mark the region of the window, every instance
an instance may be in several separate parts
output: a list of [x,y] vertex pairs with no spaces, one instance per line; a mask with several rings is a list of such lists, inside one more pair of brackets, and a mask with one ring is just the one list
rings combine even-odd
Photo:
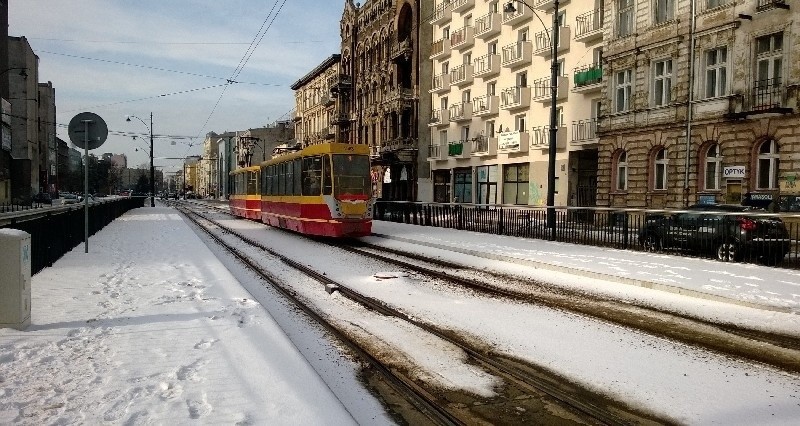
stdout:
[[523,113],[522,115],[515,116],[515,130],[521,132],[525,132],[526,130],[526,117]]
[[616,0],[617,10],[617,36],[622,37],[630,35],[633,33],[634,19],[634,0]]
[[666,60],[656,61],[653,65],[653,102],[654,106],[664,106],[670,103],[671,97],[672,69],[672,62],[671,58]]
[[528,203],[528,189],[529,163],[515,164],[504,166],[503,204],[509,204],[524,205]]
[[722,158],[720,154],[720,148],[718,144],[715,143],[708,147],[705,153],[705,180],[704,184],[705,190],[712,191],[720,190],[720,182]]
[[481,204],[497,204],[497,189],[498,165],[491,165],[489,166],[477,166],[476,171],[478,185],[477,192],[478,190],[476,203]]
[[615,189],[618,191],[627,191],[627,172],[628,170],[627,155],[626,151],[623,150],[618,153],[616,161],[616,180],[615,178],[616,185]]
[[663,148],[659,148],[654,156],[653,173],[653,190],[667,190],[667,161],[666,150]]
[[472,203],[472,175],[471,168],[454,169],[454,189],[453,187],[454,202],[467,203]]
[[758,153],[757,176],[758,176],[757,189],[777,189],[778,185],[778,178],[779,158],[777,141],[769,140],[761,144]]
[[706,0],[706,9],[712,9],[729,3],[730,0]]
[[617,72],[615,76],[615,112],[624,112],[629,110],[631,106],[630,104],[632,91],[632,70],[626,70]]
[[488,121],[487,120],[485,127],[486,137],[492,138],[495,137],[495,122],[492,120]]
[[496,82],[491,82],[487,84],[487,88],[486,92],[487,96],[495,96],[496,94]]
[[450,174],[449,170],[436,170],[433,172],[434,188],[434,202],[441,203],[446,203],[450,202],[450,182],[449,184]]
[[720,47],[706,51],[704,56],[705,60],[706,73],[705,90],[704,94],[706,98],[710,98],[723,96],[727,94],[727,47]]
[[781,83],[782,54],[782,49],[783,33],[780,32],[756,38],[756,45],[757,67],[757,86],[777,85]]

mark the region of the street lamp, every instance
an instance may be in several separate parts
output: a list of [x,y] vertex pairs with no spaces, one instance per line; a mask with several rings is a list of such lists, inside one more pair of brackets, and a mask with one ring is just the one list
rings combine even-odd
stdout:
[[144,120],[134,115],[130,115],[126,116],[126,121],[130,123],[131,118],[135,118],[142,122],[148,129],[150,134],[150,176],[151,198],[151,207],[155,206],[154,202],[155,196],[155,174],[153,160],[153,114],[151,111],[150,116],[150,126],[147,125]]
[[[556,142],[558,128],[557,111],[558,65],[557,55],[558,51],[557,41],[559,37],[558,15],[559,7],[559,0],[553,0],[554,12],[553,10],[552,30],[548,37],[550,41],[552,51],[551,60],[551,98],[550,121],[548,155],[547,186],[547,198],[546,225],[549,231],[549,240],[555,240],[556,236],[555,187],[555,176]],[[518,2],[529,8],[542,24],[547,34],[547,27],[534,9],[522,0],[510,0],[504,7],[504,12],[509,13],[517,12],[513,2]]]

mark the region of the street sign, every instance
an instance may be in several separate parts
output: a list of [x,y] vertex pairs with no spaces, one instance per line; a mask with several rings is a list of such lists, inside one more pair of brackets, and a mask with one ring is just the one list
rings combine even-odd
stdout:
[[89,112],[82,112],[73,117],[68,126],[68,134],[73,144],[80,148],[91,150],[98,148],[105,142],[108,134],[108,129],[104,120],[96,114]]

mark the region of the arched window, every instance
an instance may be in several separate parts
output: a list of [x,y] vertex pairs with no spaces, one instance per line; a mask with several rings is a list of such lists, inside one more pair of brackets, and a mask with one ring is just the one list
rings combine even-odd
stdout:
[[762,143],[758,151],[757,176],[757,189],[777,189],[778,185],[778,178],[779,158],[778,145],[775,140],[770,139]]
[[656,152],[653,158],[653,190],[667,190],[667,157],[665,148],[659,148]]
[[620,191],[627,191],[627,175],[628,171],[627,154],[625,150],[620,150],[616,156],[615,167],[615,190]]
[[719,144],[713,142],[705,152],[705,157],[704,186],[705,190],[715,191],[720,189],[721,165],[722,161]]

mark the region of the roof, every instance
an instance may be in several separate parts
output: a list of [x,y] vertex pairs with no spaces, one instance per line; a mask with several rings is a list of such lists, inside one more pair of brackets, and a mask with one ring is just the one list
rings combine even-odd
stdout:
[[341,55],[339,54],[333,54],[307,74],[297,81],[290,86],[292,90],[297,90],[319,75],[332,65],[337,63],[340,61]]

